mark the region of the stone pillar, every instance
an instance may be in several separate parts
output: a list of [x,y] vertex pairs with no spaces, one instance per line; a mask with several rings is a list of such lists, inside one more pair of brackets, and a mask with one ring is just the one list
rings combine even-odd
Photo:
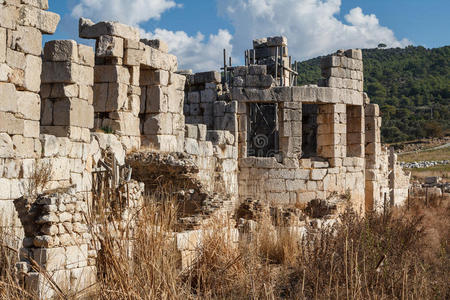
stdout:
[[347,140],[346,133],[347,129],[346,120],[346,104],[324,104],[319,106],[319,114],[317,120],[318,127],[317,130],[317,155],[329,159],[332,167],[337,167],[342,166],[342,158],[346,157],[346,144]]
[[42,102],[41,119],[41,139],[43,147],[43,158],[38,162],[42,165],[47,165],[52,168],[52,174],[47,189],[74,186],[76,191],[82,193],[87,202],[90,197],[92,186],[92,181],[89,158],[90,153],[91,133],[94,123],[93,93],[94,71],[94,54],[92,48],[84,45],[80,45],[71,40],[60,40],[47,42],[44,49],[44,56],[41,91]]
[[[30,178],[33,174],[34,160],[41,155],[41,145],[39,139],[40,130],[39,126],[40,98],[38,93],[40,89],[42,34],[51,34],[55,32],[59,19],[59,15],[46,11],[48,7],[47,1],[15,1],[0,1],[0,213],[0,227],[13,228],[11,233],[16,241],[23,233],[12,201],[27,193]],[[17,247],[15,242],[12,246]]]
[[359,157],[364,158],[365,153],[364,152],[365,138],[364,140],[365,124],[364,106],[348,105],[347,108],[347,157]]
[[350,49],[344,52],[340,50],[335,54],[322,58],[321,63],[322,75],[325,79],[320,80],[319,86],[354,90],[363,93],[363,70],[362,51],[359,49]]
[[92,88],[94,80],[94,54],[92,48],[82,45],[78,45],[74,40],[58,40],[46,43],[44,50],[44,57],[42,77],[41,95],[42,99],[41,120],[41,132],[59,137],[67,137],[74,141],[90,143],[90,131],[93,127],[94,123],[94,112],[93,103],[94,97]]
[[381,199],[379,180],[380,174],[379,170],[380,168],[381,142],[381,119],[379,116],[379,108],[377,104],[366,104],[365,109],[365,156],[366,162],[365,179],[366,183],[365,200],[366,211],[371,211],[379,209],[385,199]]
[[143,146],[149,147],[157,150],[171,152],[184,151],[184,134],[185,118],[183,113],[185,76],[164,70],[154,70],[146,69],[141,71],[141,78],[140,82],[142,91],[141,102],[141,124],[142,140]]
[[139,67],[144,53],[143,45],[139,41],[139,33],[138,29],[122,24],[114,22],[102,22],[95,24],[91,21],[86,19],[80,19],[79,34],[80,38],[96,39],[94,87],[95,128],[118,135],[123,145],[130,151],[140,147],[139,113],[140,109]]
[[302,102],[280,102],[278,111],[279,115],[279,131],[280,151],[284,157],[294,157],[299,158],[302,154]]

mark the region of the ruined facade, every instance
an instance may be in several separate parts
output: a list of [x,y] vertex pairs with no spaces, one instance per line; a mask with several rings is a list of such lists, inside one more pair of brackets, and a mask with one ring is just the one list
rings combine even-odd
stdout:
[[96,249],[85,216],[94,213],[97,204],[94,196],[102,187],[98,183],[106,179],[111,186],[127,193],[129,209],[137,206],[145,193],[152,193],[161,182],[171,182],[175,189],[189,191],[180,198],[186,204],[179,221],[186,225],[175,238],[179,250],[187,257],[195,250],[195,243],[186,242],[198,239],[200,227],[212,216],[231,218],[241,202],[256,201],[275,206],[307,205],[313,200],[327,200],[337,194],[349,194],[352,207],[361,215],[368,211],[383,209],[387,205],[401,205],[407,195],[409,179],[397,164],[395,155],[382,147],[380,137],[381,118],[377,104],[371,104],[363,89],[363,66],[361,50],[340,51],[322,59],[322,79],[317,85],[297,86],[289,58],[286,38],[275,37],[256,40],[244,66],[225,66],[224,72],[182,73],[177,71],[177,59],[162,41],[141,39],[136,28],[113,22],[94,23],[85,19],[80,19],[79,34],[81,38],[97,40],[95,49],[69,40],[48,42],[42,50],[42,34],[52,34],[56,29],[60,16],[48,11],[47,0],[6,1],[0,3],[0,226],[14,237],[10,244],[21,249],[21,262],[18,267],[24,276],[26,286],[44,298],[52,296],[52,288],[43,276],[30,268],[30,260],[35,261],[69,289],[84,289],[96,281]]

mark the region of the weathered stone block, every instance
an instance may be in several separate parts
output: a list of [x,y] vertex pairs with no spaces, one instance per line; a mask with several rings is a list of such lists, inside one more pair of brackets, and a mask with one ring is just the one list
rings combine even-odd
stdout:
[[[44,62],[43,65],[41,78],[43,83],[78,83],[90,85],[93,85],[93,78],[94,73],[91,67],[75,64],[68,62]],[[104,76],[111,76],[109,74]]]
[[35,7],[25,5],[20,8],[18,22],[20,25],[36,27],[38,29],[43,33],[52,34],[55,32],[60,19],[60,16],[56,13],[45,11]]
[[24,127],[23,120],[17,119],[12,113],[0,112],[0,132],[5,132],[12,135],[22,135],[24,130]]
[[143,146],[147,146],[157,150],[170,152],[175,151],[177,151],[178,147],[176,136],[170,135],[147,135],[143,137],[143,141],[142,142]]
[[6,112],[10,112],[14,113],[17,112],[17,108],[16,90],[14,84],[6,83],[0,83],[0,93],[1,97],[0,104],[0,111]]
[[145,50],[143,55],[142,64],[151,68],[156,69],[160,69],[172,72],[176,71],[178,64],[176,56],[169,54],[165,53],[145,45]]
[[167,112],[168,110],[168,97],[165,93],[163,88],[160,86],[149,86],[147,89],[146,106],[146,110],[144,110],[148,113],[154,113]]
[[26,54],[31,54],[37,56],[41,56],[42,40],[42,35],[39,30],[32,27],[18,26],[16,31],[12,31],[12,33],[9,44],[9,48],[22,52]]
[[6,61],[9,66],[13,68],[18,68],[16,69],[24,70],[26,66],[25,54],[21,52],[12,50],[13,49],[7,48],[6,51]]
[[168,53],[168,46],[164,41],[157,39],[151,39],[153,40],[145,39],[141,39],[141,42],[146,45],[158,50],[165,53]]
[[172,115],[168,113],[161,113],[159,114],[146,116],[145,122],[144,125],[144,132],[142,132],[146,135],[168,135],[172,134]]
[[128,68],[122,66],[112,65],[96,65],[94,69],[94,83],[113,82],[117,82],[122,83],[129,84],[130,80],[130,74]]
[[140,38],[139,30],[130,26],[118,23],[119,22],[103,22],[95,23],[88,19],[80,18],[79,23],[79,34],[80,38],[92,39],[96,39],[103,35],[107,35],[130,39],[135,40],[139,40]]
[[185,127],[185,134],[186,138],[198,139],[198,127],[196,125],[186,124]]
[[138,66],[140,65],[143,58],[144,52],[144,50],[138,49],[127,49],[125,50],[124,59],[124,63],[125,65],[134,66]]
[[38,121],[40,118],[40,98],[38,94],[30,92],[22,91],[17,91],[17,102],[18,112],[22,115],[24,119]]
[[39,92],[40,89],[41,79],[42,62],[41,58],[36,56],[30,54],[26,56],[26,66],[25,70],[23,86],[26,90],[35,92]]
[[0,63],[5,62],[6,60],[6,49],[7,43],[6,29],[0,27]]
[[0,27],[11,29],[15,29],[16,28],[17,20],[19,15],[19,11],[17,7],[16,6],[2,5],[0,7]]
[[190,104],[196,104],[200,103],[200,93],[197,91],[187,92],[187,102]]
[[220,73],[215,71],[210,71],[212,72],[205,72],[197,73],[193,75],[193,84],[210,83],[220,83],[221,81],[221,75]]
[[92,47],[80,44],[78,44],[78,63],[82,65],[93,67],[95,64],[95,56],[94,51],[92,48]]
[[78,62],[78,48],[77,43],[73,40],[53,40],[55,41],[50,41],[45,44],[44,51],[44,60],[48,61],[63,62]]
[[21,3],[36,7],[37,8],[39,8],[43,10],[48,10],[49,6],[48,4],[48,0],[21,0]]
[[99,57],[114,57],[123,58],[124,54],[124,42],[123,38],[120,38],[112,36],[106,35],[101,35],[97,41],[96,52],[96,56]]
[[179,91],[184,91],[185,87],[186,80],[186,76],[184,75],[182,75],[171,72],[170,74],[169,83],[170,85],[174,86],[175,89]]
[[[10,158],[14,156],[14,153],[13,142],[10,136],[6,133],[0,133],[0,158]],[[2,172],[0,172],[0,175],[2,175]]]

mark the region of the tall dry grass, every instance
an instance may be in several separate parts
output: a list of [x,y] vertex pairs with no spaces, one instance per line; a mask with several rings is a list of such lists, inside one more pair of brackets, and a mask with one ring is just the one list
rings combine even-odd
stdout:
[[[171,231],[177,228],[177,207],[169,198],[162,201],[148,198],[133,229],[120,226],[123,236],[113,231],[96,232],[101,243],[98,260],[99,280],[90,298],[95,299],[331,299],[450,299],[450,293],[447,278],[450,273],[449,239],[450,233],[449,207],[444,203],[428,206],[412,201],[408,209],[399,209],[379,215],[371,214],[360,220],[350,210],[341,216],[341,221],[332,229],[328,228],[316,229],[314,234],[302,238],[286,228],[276,228],[268,216],[260,216],[256,230],[249,237],[237,244],[232,244],[222,223],[218,221],[210,223],[203,244],[198,250],[199,255],[189,269],[180,270],[181,258],[176,249]],[[5,263],[2,258],[0,266],[0,297],[4,299],[21,299],[23,295],[13,283],[12,263]],[[124,233],[128,230],[133,232],[131,244],[125,241],[131,237]],[[113,219],[106,217],[103,222],[111,224]]]

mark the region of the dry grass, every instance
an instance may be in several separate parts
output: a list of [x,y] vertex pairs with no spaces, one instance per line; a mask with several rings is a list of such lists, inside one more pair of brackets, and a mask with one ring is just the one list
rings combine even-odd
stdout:
[[[180,257],[175,248],[170,231],[176,227],[176,207],[169,198],[163,201],[148,201],[142,212],[142,217],[134,228],[133,248],[123,241],[127,228],[122,228],[122,238],[104,231],[98,238],[102,240],[102,249],[98,258],[99,282],[91,298],[96,299],[326,299],[334,298],[365,299],[450,299],[450,291],[446,278],[450,272],[450,226],[448,202],[426,207],[418,200],[411,200],[409,209],[399,209],[383,215],[369,215],[361,220],[348,210],[342,217],[342,222],[332,230],[321,229],[303,239],[284,228],[275,228],[267,216],[260,217],[256,231],[238,245],[231,244],[221,223],[216,220],[208,229],[197,259],[188,270],[180,270]],[[0,299],[21,299],[23,295],[10,283],[15,281],[10,271],[12,264],[0,261]]]

